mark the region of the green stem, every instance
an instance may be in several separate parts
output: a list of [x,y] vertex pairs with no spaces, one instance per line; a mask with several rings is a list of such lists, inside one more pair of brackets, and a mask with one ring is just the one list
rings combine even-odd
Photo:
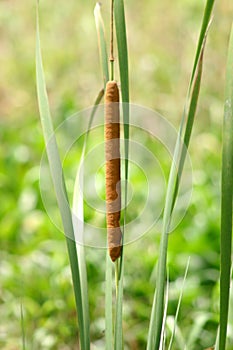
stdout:
[[111,15],[110,32],[110,79],[113,80],[114,80],[114,0],[112,0],[111,3]]
[[115,278],[116,294],[116,300],[118,296],[119,282],[119,260],[118,258],[115,262]]

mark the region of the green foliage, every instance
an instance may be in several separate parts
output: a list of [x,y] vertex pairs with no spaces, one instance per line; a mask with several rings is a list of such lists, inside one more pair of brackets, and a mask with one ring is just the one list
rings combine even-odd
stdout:
[[[2,54],[0,67],[2,80],[0,105],[1,111],[0,185],[1,189],[0,225],[1,239],[0,269],[1,277],[0,304],[1,321],[0,332],[0,347],[5,350],[18,349],[22,343],[21,308],[22,304],[26,349],[64,350],[77,348],[78,333],[70,270],[64,237],[49,219],[42,202],[39,186],[39,166],[44,145],[38,114],[35,86],[34,52],[35,40],[35,27],[34,4],[23,0],[14,7],[10,1],[0,1],[1,39]],[[224,78],[227,44],[232,19],[233,3],[216,2],[215,15],[208,39],[197,120],[190,145],[193,168],[193,195],[187,214],[175,233],[170,235],[168,258],[169,270],[168,345],[187,261],[190,255],[190,266],[183,295],[173,349],[178,350],[185,341],[189,349],[202,350],[214,344],[218,325],[219,301],[219,276],[220,250],[219,246],[220,218],[219,208],[220,196],[220,165],[222,106],[224,99]],[[203,2],[184,0],[168,1],[143,1],[128,0],[126,4],[127,31],[129,39],[131,101],[162,111],[171,122],[178,126],[187,87],[187,80],[191,73],[191,63],[203,9]],[[41,13],[41,38],[49,97],[54,125],[58,124],[76,111],[91,105],[102,87],[102,77],[99,66],[95,27],[92,15],[95,1],[78,2],[74,0],[67,2],[58,0],[55,7],[53,2],[40,1]],[[158,257],[159,235],[152,230],[143,238],[125,248],[125,270],[123,322],[125,349],[141,349],[145,348],[156,275],[151,272]],[[93,347],[104,349],[104,330],[105,252],[89,248],[86,250],[91,323],[90,334]],[[73,166],[77,167],[81,152],[77,149],[63,167],[69,184],[73,177]],[[169,163],[162,149],[154,145],[149,137],[145,138],[146,145],[159,155],[166,175],[169,171]],[[231,294],[230,301],[228,350],[232,350],[233,302]],[[109,1],[103,0],[103,17],[106,24],[109,20]],[[132,169],[130,175],[140,189],[141,183]],[[140,201],[138,196],[133,210],[137,211]],[[108,27],[105,34],[108,40]],[[57,216],[57,208],[53,209]]]
[[231,276],[231,264],[232,266],[231,257],[232,235],[232,211],[233,189],[233,181],[232,177],[233,171],[233,27],[232,27],[229,45],[229,50],[226,73],[226,90],[224,115],[223,134],[222,175],[222,186],[221,217],[221,264],[220,287],[220,315],[219,350],[224,350],[226,347],[227,327],[228,323],[229,303],[230,286]]
[[81,348],[86,350],[90,349],[89,324],[89,317],[87,304],[85,301],[88,297],[87,293],[86,272],[86,267],[85,263],[79,263],[80,258],[84,259],[84,255],[78,257],[75,239],[71,210],[69,205],[66,187],[62,167],[54,131],[51,117],[50,110],[46,88],[41,54],[39,28],[39,18],[38,7],[37,9],[36,49],[36,77],[38,100],[40,116],[45,142],[47,155],[54,188],[56,194],[57,202],[62,220],[68,251],[75,297],[79,326]]

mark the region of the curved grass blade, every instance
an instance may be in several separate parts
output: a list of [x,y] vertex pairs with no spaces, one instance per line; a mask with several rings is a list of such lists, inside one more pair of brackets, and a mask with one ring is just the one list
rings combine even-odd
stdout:
[[[86,151],[88,135],[97,109],[102,99],[104,94],[104,90],[101,90],[97,97],[91,112],[87,133],[85,134],[85,138],[80,161],[80,164],[78,168],[76,177],[75,182],[73,198],[73,212],[76,213],[77,219],[78,217],[77,223],[73,222],[75,237],[77,231],[77,237],[83,241],[84,237],[84,214],[83,195],[80,189],[82,189],[84,184],[84,166],[82,166],[84,163],[84,159]],[[85,246],[81,244],[77,244],[77,251],[79,259],[78,261],[81,285],[82,300],[83,310],[83,320],[85,333],[85,337],[86,347],[90,346],[90,326],[89,311],[88,288],[87,273],[85,255]]]
[[191,350],[186,346],[185,341],[185,340],[182,334],[181,330],[177,324],[175,324],[175,321],[173,317],[168,317],[167,320],[166,325],[168,329],[169,329],[172,334],[174,327],[176,328],[176,333],[175,342],[177,346],[176,348],[178,349],[187,350]]
[[190,88],[191,88],[197,67],[201,51],[202,51],[203,43],[205,40],[206,35],[208,26],[209,26],[211,16],[213,9],[213,5],[214,7],[215,0],[207,0],[203,18],[202,25],[201,29],[197,46],[196,54],[195,56],[193,68],[190,81]]
[[[193,126],[197,107],[197,105],[200,89],[202,75],[203,63],[203,59],[207,36],[209,28],[211,23],[211,18],[206,30],[204,38],[203,36],[203,41],[201,50],[197,67],[196,65],[197,70],[191,84],[190,93],[191,97],[190,104],[188,109],[186,126],[183,139],[184,139],[182,146],[181,144],[180,158],[178,163],[178,167],[176,180],[174,192],[173,196],[172,211],[173,211],[178,193],[180,181],[182,174],[185,161],[190,141]],[[186,114],[186,106],[185,106],[181,123],[179,131],[180,139],[182,134],[185,122]],[[187,104],[190,97],[188,92]]]
[[[167,251],[168,245],[168,236],[172,213],[179,187],[179,182],[177,182],[177,167],[180,172],[178,175],[180,178],[182,170],[182,162],[184,162],[187,153],[185,143],[186,140],[188,146],[191,133],[198,100],[202,71],[202,54],[209,25],[211,14],[210,8],[211,10],[213,7],[213,1],[207,1],[202,24],[201,31],[195,57],[199,58],[197,62],[195,58],[184,111],[181,122],[174,153],[173,160],[170,171],[163,218],[163,225],[159,256],[157,282],[156,295],[154,299],[155,304],[152,308],[152,312],[150,321],[147,350],[156,350],[159,348],[161,333],[163,316],[164,302],[164,292],[166,277]],[[185,126],[185,141],[182,142],[182,133],[184,126]],[[186,126],[185,125],[186,114],[186,105],[189,105]]]
[[166,325],[167,313],[169,298],[169,270],[167,273],[166,289],[165,296],[165,304],[163,318],[162,328],[161,332],[161,336],[159,350],[165,350],[166,337],[165,336],[165,329]]
[[124,229],[126,221],[126,213],[127,201],[128,187],[127,183],[128,179],[128,166],[129,144],[129,88],[128,65],[128,52],[127,45],[126,26],[125,19],[124,0],[114,0],[114,13],[117,43],[119,64],[120,76],[123,112],[124,134],[125,178],[124,215],[122,251],[120,262],[119,275],[119,281],[116,305],[115,337],[114,350],[123,350],[123,332],[122,325],[123,303],[123,286],[124,264],[124,235],[125,231]]
[[216,339],[215,343],[214,350],[219,350],[219,328],[218,326]]
[[220,273],[220,317],[219,340],[219,350],[225,350],[226,344],[227,330],[229,303],[229,296],[231,273],[231,257],[232,235],[232,208],[233,186],[233,176],[232,178],[233,170],[233,25],[232,27],[229,44],[226,74],[225,102],[224,111],[223,134],[222,168],[221,206],[221,250]]
[[190,258],[189,256],[187,263],[184,276],[182,285],[179,298],[177,307],[174,322],[174,326],[172,332],[171,338],[169,344],[168,350],[170,350],[172,349],[172,345],[175,337],[177,324],[178,322],[178,317],[181,305],[183,295],[185,284],[187,277],[190,262]]
[[204,314],[198,315],[195,318],[195,323],[189,335],[187,342],[187,349],[190,350],[195,350],[196,345],[196,341],[200,336],[206,323],[208,322],[211,316],[211,315],[207,313],[202,313]]
[[[161,330],[164,299],[164,286],[166,275],[166,264],[168,241],[168,235],[171,218],[172,211],[174,206],[174,192],[175,194],[175,199],[178,192],[178,186],[176,192],[176,185],[180,183],[177,182],[177,163],[178,165],[178,169],[180,168],[179,157],[181,148],[184,149],[184,156],[186,155],[186,149],[181,140],[181,129],[180,129],[177,140],[172,164],[169,177],[167,192],[166,196],[164,213],[163,220],[163,228],[161,241],[160,246],[160,253],[158,265],[157,286],[156,296],[155,301],[155,307],[151,309],[153,310],[150,323],[148,345],[147,349],[157,349],[160,341]],[[200,85],[201,69],[199,71],[199,77],[196,81],[195,86],[193,90],[193,96],[191,99],[191,104],[196,103],[198,102],[193,100],[198,98],[198,93]],[[181,175],[179,172],[179,178]]]
[[101,13],[101,5],[98,1],[97,3],[94,10],[94,14],[97,32],[100,60],[102,68],[103,75],[104,87],[104,89],[108,80],[109,82],[109,76],[108,59],[107,48],[105,36],[105,29]]
[[[124,124],[125,156],[125,176],[126,184],[127,186],[128,172],[128,156],[129,148],[128,150],[129,130],[129,84],[128,61],[128,50],[127,45],[126,26],[125,21],[124,0],[115,0],[114,3],[115,23],[117,39],[118,54],[120,74],[121,89],[123,106],[123,120]],[[126,195],[127,197],[127,191],[125,191]]]
[[[78,264],[78,259],[74,234],[71,211],[68,200],[64,179],[63,172],[53,127],[51,117],[44,75],[41,52],[39,30],[39,23],[38,4],[37,6],[37,18],[36,41],[36,76],[38,100],[40,115],[49,163],[52,179],[63,224],[66,240],[71,270],[78,319],[80,338],[81,349],[88,350],[90,347],[86,347],[83,314],[81,289],[81,285]],[[65,194],[65,200],[63,199]]]

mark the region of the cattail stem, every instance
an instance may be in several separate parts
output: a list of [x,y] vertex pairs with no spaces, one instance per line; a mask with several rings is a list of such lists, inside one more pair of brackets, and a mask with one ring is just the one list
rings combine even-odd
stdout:
[[110,59],[109,57],[110,63],[110,74],[111,80],[114,80],[114,0],[111,0],[111,12],[110,35]]
[[116,299],[118,295],[119,283],[119,260],[116,260],[115,263],[115,278],[116,294]]
[[106,170],[106,212],[107,226],[108,244],[109,254],[113,262],[114,261],[121,256],[121,247],[122,235],[120,227],[121,198],[120,175],[120,136],[119,113],[119,92],[117,84],[115,81],[109,81],[106,86],[105,101],[105,148]]

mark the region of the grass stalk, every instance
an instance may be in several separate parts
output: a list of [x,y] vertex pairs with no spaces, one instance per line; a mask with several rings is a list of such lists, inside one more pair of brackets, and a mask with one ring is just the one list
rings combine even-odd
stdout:
[[119,284],[116,305],[115,335],[114,350],[123,350],[123,331],[122,326],[123,304],[123,287],[124,265],[124,239],[126,218],[126,214],[128,186],[127,182],[128,180],[128,166],[129,144],[129,87],[128,64],[128,54],[127,41],[126,28],[125,17],[124,0],[114,0],[114,14],[116,33],[119,65],[120,77],[123,112],[124,136],[124,146],[125,168],[125,192],[124,199],[123,226],[122,251],[120,260],[119,275]]
[[[77,230],[78,232],[78,236],[84,238],[84,209],[83,196],[80,190],[80,188],[82,189],[84,185],[84,162],[87,144],[89,134],[95,114],[104,94],[104,90],[101,90],[98,95],[96,99],[93,107],[91,113],[88,125],[88,129],[86,133],[80,161],[76,177],[75,182],[73,197],[73,212],[79,219],[78,223],[79,223],[78,227],[74,226],[74,231]],[[77,247],[77,253],[79,258],[78,262],[79,266],[80,277],[81,283],[82,303],[83,309],[83,319],[85,334],[86,344],[90,344],[90,330],[89,307],[88,289],[87,272],[85,254],[85,247],[82,243],[78,242]]]
[[53,127],[47,94],[42,61],[39,30],[39,12],[37,4],[37,19],[36,42],[36,73],[37,89],[39,109],[41,121],[46,147],[47,154],[53,183],[61,216],[66,239],[67,246],[71,270],[76,306],[78,320],[80,339],[81,350],[90,350],[90,345],[86,336],[83,313],[82,292],[78,258],[74,234],[71,210],[68,199],[62,167],[56,140]]
[[[166,277],[167,254],[168,244],[168,239],[170,224],[172,218],[172,214],[179,187],[179,181],[177,181],[177,176],[181,176],[183,166],[186,156],[193,125],[199,94],[200,85],[202,73],[202,60],[206,37],[210,21],[214,1],[207,0],[205,9],[195,57],[185,106],[180,128],[179,130],[169,177],[168,186],[166,195],[163,219],[163,225],[158,264],[157,282],[156,293],[154,300],[155,306],[153,304],[149,330],[147,350],[158,350],[162,334],[162,328],[164,304],[164,293]],[[184,138],[182,142],[183,127],[185,126]],[[177,175],[177,169],[181,172]],[[189,108],[185,108],[188,104]]]
[[22,349],[25,350],[26,350],[26,341],[25,326],[24,313],[22,300],[21,299],[20,306],[20,317],[21,325],[21,329]]
[[169,343],[168,350],[172,350],[173,340],[174,342],[176,332],[176,328],[178,320],[178,317],[181,305],[183,295],[185,284],[187,277],[189,267],[190,263],[190,258],[189,256],[188,261],[186,267],[185,272],[181,289],[180,293],[177,307],[175,315],[174,324],[174,326],[172,332],[171,338]]
[[233,25],[232,27],[229,44],[227,65],[226,74],[225,102],[224,111],[223,134],[222,168],[221,203],[221,250],[220,273],[220,316],[219,339],[219,350],[225,350],[226,346],[227,330],[229,303],[229,298],[231,274],[231,262],[232,228],[232,208],[233,186],[233,176],[232,178],[233,170]]

